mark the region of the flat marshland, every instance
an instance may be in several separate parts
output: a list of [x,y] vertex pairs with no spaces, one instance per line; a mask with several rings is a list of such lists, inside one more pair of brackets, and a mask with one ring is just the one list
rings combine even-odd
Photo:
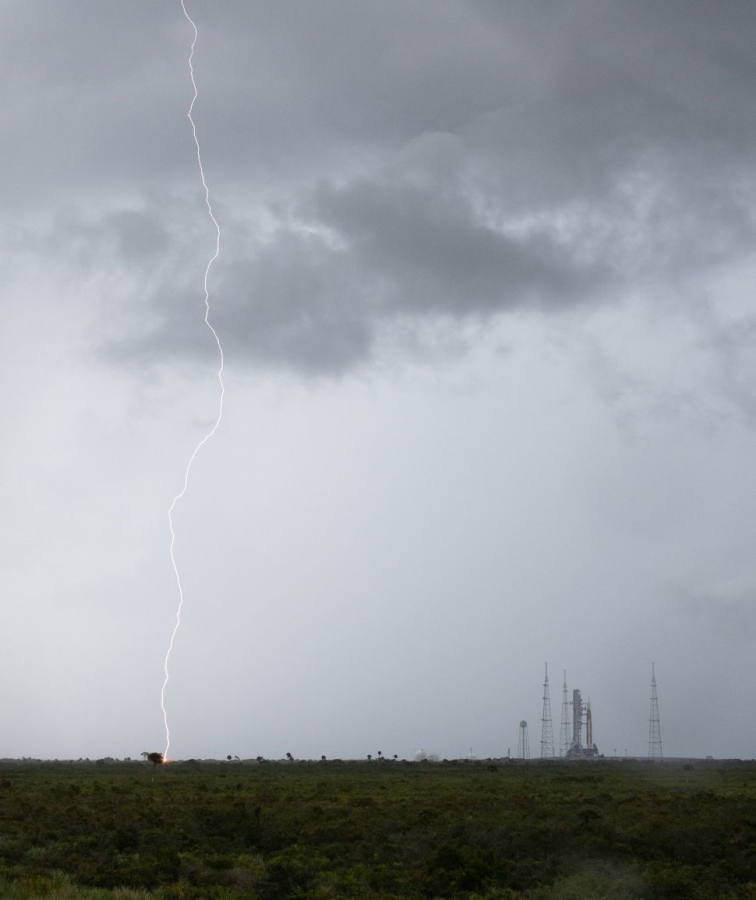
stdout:
[[274,900],[338,898],[512,900],[622,898],[756,898],[756,763],[735,761],[643,762],[625,760],[561,761],[495,761],[415,763],[379,759],[368,762],[183,761],[156,767],[144,762],[93,761],[77,762],[0,761],[0,897],[17,898],[246,898]]

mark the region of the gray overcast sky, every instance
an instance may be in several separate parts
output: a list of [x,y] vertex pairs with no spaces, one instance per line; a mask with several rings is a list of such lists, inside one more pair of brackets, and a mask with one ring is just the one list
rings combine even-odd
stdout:
[[[664,754],[754,757],[753,656],[756,627],[756,313],[753,290],[756,271],[756,7],[732,0],[567,0],[558,4],[520,0],[312,0],[185,0],[199,33],[194,59],[198,94],[194,115],[222,249],[209,278],[211,317],[226,351],[226,405],[222,426],[200,453],[175,514],[177,559],[186,596],[166,694],[173,756],[408,756],[421,747],[444,756],[514,754],[520,719],[529,720],[531,750],[539,754],[543,662],[549,661],[554,730],[558,740],[563,669],[592,705],[595,739],[603,753],[647,752],[651,661],[656,661]],[[159,691],[178,595],[170,563],[167,511],[194,447],[213,422],[218,405],[217,348],[203,320],[203,273],[214,248],[187,111],[192,95],[188,61],[193,33],[179,2],[8,0],[0,8],[0,59],[5,115],[0,135],[2,508],[1,756],[130,756],[165,746]]]

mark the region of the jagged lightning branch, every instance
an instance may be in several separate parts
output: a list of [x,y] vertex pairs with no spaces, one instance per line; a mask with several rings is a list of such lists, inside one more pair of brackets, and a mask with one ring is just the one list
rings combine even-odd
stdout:
[[204,275],[204,284],[205,324],[212,334],[217,346],[219,357],[218,379],[220,391],[217,417],[212,427],[199,441],[189,459],[185,469],[183,485],[180,491],[173,499],[168,511],[170,538],[170,557],[178,590],[179,598],[175,622],[164,661],[165,678],[161,690],[161,707],[164,721],[166,741],[164,757],[167,761],[170,744],[170,732],[165,701],[165,694],[169,679],[169,664],[176,636],[180,626],[184,597],[181,579],[174,551],[176,538],[173,519],[173,513],[177,503],[187,492],[190,472],[195,459],[202,448],[217,430],[222,420],[225,389],[223,378],[224,364],[224,356],[221,341],[210,321],[210,297],[208,284],[210,271],[220,252],[221,231],[212,209],[209,190],[205,176],[196,126],[193,116],[193,109],[198,96],[198,91],[194,73],[193,58],[198,36],[198,29],[187,11],[184,0],[181,0],[182,11],[193,30],[194,34],[188,59],[189,72],[194,93],[187,114],[191,125],[196,151],[198,165],[208,214],[216,233],[215,250],[207,264]]

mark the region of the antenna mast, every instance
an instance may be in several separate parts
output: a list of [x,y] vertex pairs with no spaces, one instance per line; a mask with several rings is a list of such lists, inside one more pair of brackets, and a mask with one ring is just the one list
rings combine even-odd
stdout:
[[545,678],[543,688],[543,706],[542,721],[541,744],[541,758],[548,758],[553,759],[555,755],[549,684],[548,673],[548,666],[546,662],[545,667]]
[[655,676],[655,664],[652,663],[651,695],[649,732],[648,755],[649,759],[663,759],[661,734],[656,681]]

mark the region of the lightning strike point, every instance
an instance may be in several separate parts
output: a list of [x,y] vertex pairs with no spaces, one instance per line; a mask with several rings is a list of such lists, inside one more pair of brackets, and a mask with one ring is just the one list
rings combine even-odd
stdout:
[[176,637],[180,627],[184,601],[184,594],[180,574],[175,555],[176,536],[173,516],[175,508],[188,489],[190,472],[197,455],[218,429],[222,420],[225,389],[223,377],[224,367],[224,354],[219,336],[210,321],[210,303],[209,278],[211,269],[220,254],[221,232],[220,227],[213,213],[208,185],[206,180],[196,125],[193,115],[194,107],[199,95],[194,72],[193,59],[198,36],[197,26],[188,13],[184,0],[180,0],[183,14],[193,30],[193,37],[188,58],[188,65],[193,94],[187,113],[195,145],[197,162],[208,216],[215,230],[215,248],[206,265],[203,284],[205,313],[204,322],[211,334],[217,347],[219,362],[217,374],[219,389],[218,412],[213,425],[197,444],[186,465],[181,489],[173,498],[168,511],[170,541],[169,552],[179,597],[174,624],[164,661],[164,679],[160,696],[166,740],[163,762],[167,763],[171,739],[165,698],[167,686],[170,680],[169,665]]

